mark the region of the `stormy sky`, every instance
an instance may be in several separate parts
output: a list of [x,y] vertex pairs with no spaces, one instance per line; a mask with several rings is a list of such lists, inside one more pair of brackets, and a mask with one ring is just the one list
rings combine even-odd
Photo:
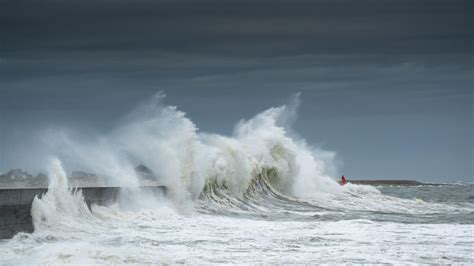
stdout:
[[474,6],[472,1],[438,0],[346,0],[282,1],[272,0],[232,1],[228,0],[196,1],[186,0],[164,1],[84,0],[80,1],[40,0],[0,0],[0,172],[17,167],[33,170],[39,169],[36,162],[41,150],[37,134],[41,129],[52,125],[106,132],[137,104],[162,89],[167,95],[166,101],[186,112],[202,131],[230,134],[235,123],[269,107],[286,103],[292,94],[301,92],[302,104],[295,130],[310,143],[337,153],[339,172],[351,178],[399,178],[435,181],[473,181],[473,28]]

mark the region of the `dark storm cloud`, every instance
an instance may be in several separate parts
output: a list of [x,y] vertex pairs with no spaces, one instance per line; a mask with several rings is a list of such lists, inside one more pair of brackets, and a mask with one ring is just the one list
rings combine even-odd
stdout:
[[[351,53],[399,53],[466,52],[472,42],[472,3],[468,1],[383,1],[132,1],[4,1],[0,12],[3,49],[7,52],[29,49],[33,50],[100,51],[158,50],[228,54],[234,55],[277,54],[346,52]],[[268,49],[268,43],[278,43]]]
[[[145,71],[151,68],[166,76],[173,75],[175,62],[181,62],[180,75],[185,74],[187,68],[196,75],[208,69],[210,73],[224,69],[228,71],[253,69],[255,58],[262,59],[306,55],[359,55],[347,57],[325,57],[324,63],[331,63],[330,59],[350,65],[353,58],[359,64],[364,62],[382,64],[413,62],[429,65],[435,63],[432,55],[441,55],[445,63],[470,65],[473,59],[468,57],[472,50],[472,3],[468,1],[382,1],[44,1],[2,1],[0,12],[1,51],[0,74],[5,81],[49,75],[130,71]],[[200,58],[200,71],[196,71],[196,60]],[[243,58],[248,58],[249,64],[238,64]],[[194,57],[186,67],[187,57]],[[214,63],[221,60],[220,66]]]
[[[359,151],[379,139],[379,146],[394,150],[391,159],[405,161],[407,166],[419,159],[420,170],[410,169],[412,177],[431,167],[434,161],[445,161],[451,166],[445,169],[430,169],[428,173],[446,177],[451,172],[465,176],[473,170],[467,166],[472,160],[472,122],[473,32],[474,3],[468,0],[397,0],[233,1],[224,0],[204,1],[118,1],[0,0],[0,126],[0,158],[0,170],[18,162],[5,155],[5,149],[16,158],[22,158],[25,152],[14,152],[16,146],[30,146],[23,141],[27,132],[41,124],[60,122],[106,128],[141,100],[159,89],[167,90],[170,103],[180,105],[204,131],[230,131],[234,122],[270,106],[281,104],[292,92],[303,91],[300,131],[307,139],[330,143],[332,148],[350,158],[348,168],[362,176],[370,172],[372,157]],[[432,143],[441,143],[443,147],[427,156],[422,151],[398,150],[411,137],[425,149],[433,148]],[[379,169],[391,166],[381,163]],[[393,170],[400,174],[407,173],[402,170]],[[416,126],[426,123],[426,128]],[[412,152],[411,158],[404,151]]]

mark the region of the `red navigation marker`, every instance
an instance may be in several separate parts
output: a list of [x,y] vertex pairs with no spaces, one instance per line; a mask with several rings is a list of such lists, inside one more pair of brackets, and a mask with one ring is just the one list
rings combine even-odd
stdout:
[[340,183],[341,185],[345,185],[347,182],[347,181],[344,175],[342,175]]

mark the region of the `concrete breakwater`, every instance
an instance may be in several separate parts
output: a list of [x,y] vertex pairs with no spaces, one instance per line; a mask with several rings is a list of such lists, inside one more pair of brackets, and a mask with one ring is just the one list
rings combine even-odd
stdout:
[[[36,195],[40,197],[49,190],[46,188],[10,188],[8,189],[0,189],[0,239],[10,238],[19,232],[26,232],[30,233],[34,231],[31,214],[31,209],[32,203]],[[80,189],[85,201],[89,207],[93,204],[106,206],[107,205],[116,202],[121,192],[126,188],[114,187],[85,187]],[[165,186],[144,186],[139,189],[149,191],[156,195],[162,195],[167,192]]]

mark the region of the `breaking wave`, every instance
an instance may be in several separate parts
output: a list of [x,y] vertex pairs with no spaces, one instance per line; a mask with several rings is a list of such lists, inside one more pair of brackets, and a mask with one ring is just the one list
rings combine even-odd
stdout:
[[[47,218],[61,213],[68,217],[86,217],[92,214],[84,202],[80,191],[69,190],[62,163],[90,171],[107,178],[107,184],[129,188],[127,199],[128,205],[134,204],[132,209],[149,208],[166,202],[182,213],[198,212],[215,214],[290,217],[329,219],[347,219],[368,218],[372,212],[379,218],[381,214],[424,214],[437,213],[440,209],[460,211],[455,207],[429,203],[420,200],[404,199],[383,195],[374,187],[348,184],[341,187],[335,180],[334,153],[313,147],[294,133],[291,127],[296,118],[300,95],[295,95],[289,104],[268,109],[247,120],[238,122],[231,137],[201,132],[185,113],[172,106],[168,106],[163,103],[165,96],[161,92],[137,108],[123,120],[122,124],[106,135],[86,138],[64,130],[49,131],[48,135],[56,155],[63,160],[53,159],[50,164],[50,191],[40,199],[35,200],[32,210],[36,229],[47,224]],[[145,165],[154,181],[167,187],[167,198],[158,200],[140,190],[141,178],[135,169],[135,165]]]
[[273,192],[291,196],[302,197],[318,193],[337,193],[341,191],[340,186],[329,176],[334,169],[333,163],[334,153],[313,148],[302,139],[290,133],[299,103],[299,95],[295,95],[290,104],[269,109],[248,120],[241,120],[236,126],[231,137],[201,132],[185,114],[174,106],[163,105],[164,93],[158,93],[149,101],[141,105],[124,119],[124,123],[107,135],[94,137],[92,141],[88,138],[81,138],[78,134],[56,129],[47,133],[51,146],[66,166],[69,165],[97,173],[107,178],[109,182],[122,186],[139,186],[140,178],[134,170],[136,165],[142,164],[149,168],[158,182],[168,187],[171,195],[177,201],[196,199],[212,187],[222,187],[237,197],[241,197],[254,188],[258,180],[264,179]]

